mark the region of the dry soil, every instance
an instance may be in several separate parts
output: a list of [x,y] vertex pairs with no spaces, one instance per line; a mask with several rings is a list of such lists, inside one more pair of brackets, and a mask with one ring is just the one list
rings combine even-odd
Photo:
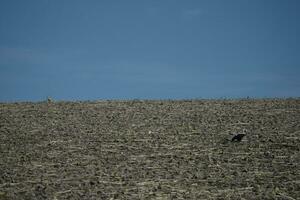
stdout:
[[[0,103],[0,200],[13,199],[50,199],[54,200],[67,199],[295,199],[300,198],[300,99],[267,99],[211,100],[153,101],[147,100],[117,101],[13,103]],[[240,142],[231,142],[232,135],[242,131],[242,128],[248,131],[246,137]]]

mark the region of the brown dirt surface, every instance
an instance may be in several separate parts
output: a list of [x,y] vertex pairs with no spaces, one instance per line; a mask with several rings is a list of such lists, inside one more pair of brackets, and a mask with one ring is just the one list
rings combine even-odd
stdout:
[[[70,199],[229,199],[300,199],[300,98],[290,99],[276,99],[202,100],[161,101],[157,100],[109,101],[14,103],[0,103],[0,200],[15,199],[49,199],[53,200]],[[247,135],[239,142],[231,142],[232,134],[241,132],[243,128],[247,130]]]

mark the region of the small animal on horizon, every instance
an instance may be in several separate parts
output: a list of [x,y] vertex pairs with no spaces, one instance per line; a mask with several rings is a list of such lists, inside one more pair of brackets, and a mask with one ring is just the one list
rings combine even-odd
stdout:
[[47,97],[47,103],[52,103],[53,101],[53,99],[49,97]]
[[233,142],[238,141],[236,142],[240,142],[246,134],[246,131],[247,130],[243,129],[243,133],[241,133],[234,135],[234,137],[230,140]]

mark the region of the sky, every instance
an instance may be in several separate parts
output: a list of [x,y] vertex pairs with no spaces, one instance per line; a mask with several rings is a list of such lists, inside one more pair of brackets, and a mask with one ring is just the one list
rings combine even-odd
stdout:
[[300,0],[294,0],[125,0],[0,0],[0,102],[31,101],[41,101],[50,97],[55,100],[66,100],[70,101],[83,100],[128,99],[168,99],[237,98],[249,97],[256,98],[273,98],[300,97]]

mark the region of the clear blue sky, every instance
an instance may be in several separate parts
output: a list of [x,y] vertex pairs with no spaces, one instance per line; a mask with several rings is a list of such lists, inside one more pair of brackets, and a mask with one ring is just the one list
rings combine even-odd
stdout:
[[44,100],[49,96],[58,100],[132,99],[178,99],[201,98],[278,97],[300,97],[300,0],[294,0],[95,0],[0,0],[0,101],[35,101]]

